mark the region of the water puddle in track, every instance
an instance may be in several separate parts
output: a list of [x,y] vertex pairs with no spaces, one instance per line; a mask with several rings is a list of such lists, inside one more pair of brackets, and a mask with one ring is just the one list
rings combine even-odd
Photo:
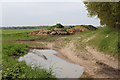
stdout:
[[31,67],[35,67],[35,66],[40,68],[41,69],[45,69],[49,70],[52,69],[53,73],[52,75],[54,75],[58,78],[80,78],[80,77],[84,71],[84,67],[71,63],[61,58],[54,55],[55,54],[60,54],[54,50],[44,50],[32,49],[34,50],[30,50],[30,52],[22,57],[19,58],[18,61],[25,61],[27,65],[31,65]]

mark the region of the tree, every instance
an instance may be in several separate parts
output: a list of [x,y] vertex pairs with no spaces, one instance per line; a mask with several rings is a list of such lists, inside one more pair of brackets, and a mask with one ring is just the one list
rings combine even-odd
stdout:
[[100,20],[101,25],[107,25],[109,27],[113,28],[117,30],[120,30],[120,2],[84,2],[84,3],[87,8],[89,14],[88,14],[90,17],[95,16],[97,16]]

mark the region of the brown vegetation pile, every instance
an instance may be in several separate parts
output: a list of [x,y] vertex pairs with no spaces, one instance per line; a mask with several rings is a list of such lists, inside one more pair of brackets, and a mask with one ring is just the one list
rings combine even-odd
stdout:
[[79,33],[85,31],[90,30],[84,27],[80,26],[78,27],[74,27],[70,29],[67,29],[67,31],[71,34]]
[[67,32],[66,31],[59,28],[55,28],[52,32],[52,30],[41,30],[37,31],[33,31],[28,35],[34,36],[35,35],[39,36],[40,35],[67,35],[69,33]]
[[63,35],[74,34],[78,33],[89,30],[90,29],[80,26],[78,27],[74,27],[70,29],[67,29],[67,31],[63,30],[60,28],[54,28],[54,30],[46,30],[32,31],[29,35],[33,36],[34,35],[40,36],[38,35]]
[[[56,34],[61,35],[67,35],[69,33],[67,32],[66,31],[61,29],[62,28],[56,28],[55,27],[54,32],[56,32]],[[52,35],[53,35],[53,34],[52,33]]]
[[30,36],[35,35],[49,35],[51,32],[51,30],[40,30],[38,31],[33,31],[28,35],[32,35]]
[[28,35],[34,35],[38,34],[39,31],[33,31]]

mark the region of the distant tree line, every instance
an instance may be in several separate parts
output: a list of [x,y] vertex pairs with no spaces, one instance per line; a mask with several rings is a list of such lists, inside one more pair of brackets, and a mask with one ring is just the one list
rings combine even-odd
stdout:
[[50,27],[51,26],[23,26],[19,27],[0,27],[0,29],[46,29]]
[[[69,26],[65,26],[59,23],[59,24],[53,25],[53,26],[21,26],[21,27],[0,27],[0,29],[3,29],[4,30],[4,29],[48,29],[48,30],[54,30],[54,28],[60,28],[62,29],[65,30],[65,29],[69,29],[74,27],[77,27],[77,26],[82,26],[82,27],[85,27],[91,30],[91,28],[93,29],[94,28],[96,29],[94,26],[91,25],[69,25]],[[91,27],[90,27],[91,26]]]

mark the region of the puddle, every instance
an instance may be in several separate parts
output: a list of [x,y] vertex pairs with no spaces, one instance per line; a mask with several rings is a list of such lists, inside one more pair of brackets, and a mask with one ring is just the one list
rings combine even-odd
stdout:
[[54,50],[44,50],[32,49],[34,50],[30,50],[30,52],[22,57],[19,58],[18,61],[25,61],[27,65],[31,65],[32,68],[36,66],[42,69],[46,69],[48,70],[52,69],[53,73],[53,75],[54,75],[58,78],[80,78],[80,77],[84,71],[84,67],[71,63],[65,60],[54,55],[55,54],[60,54]]

